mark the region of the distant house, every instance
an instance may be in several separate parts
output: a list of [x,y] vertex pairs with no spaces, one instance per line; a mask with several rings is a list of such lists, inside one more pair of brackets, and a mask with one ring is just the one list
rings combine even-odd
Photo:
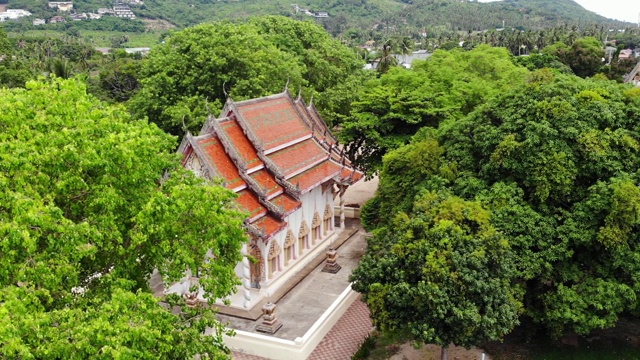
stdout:
[[49,21],[49,23],[65,23],[66,21],[66,19],[62,16],[53,16]]
[[88,17],[86,13],[82,13],[78,14],[79,13],[75,13],[68,16],[74,21],[79,21],[88,19]]
[[146,47],[142,47],[140,48],[126,48],[124,49],[127,54],[137,54],[146,55],[150,52],[150,48]]
[[32,23],[34,26],[43,25],[47,22],[43,19],[37,18],[38,19],[34,19]]
[[113,9],[109,8],[98,8],[97,13],[100,15],[104,15],[113,14]]
[[95,50],[103,54],[104,55],[106,55],[110,53],[111,49],[110,47],[96,47]]
[[131,10],[128,5],[122,4],[117,4],[113,6],[113,12],[114,16],[122,18],[126,18],[135,19],[135,15],[134,14]]
[[309,9],[303,8],[299,6],[296,4],[292,4],[295,10],[295,13],[298,14],[300,13],[317,18],[325,18],[329,17],[328,13],[323,11],[315,12],[310,11]]
[[49,2],[48,5],[51,8],[56,8],[60,11],[64,12],[68,12],[72,10],[73,8],[73,3],[72,1],[69,1],[65,2]]
[[633,50],[629,49],[624,49],[620,51],[619,58],[620,61],[625,60],[632,59],[633,57]]
[[25,10],[19,9],[7,9],[6,11],[2,12],[0,12],[0,22],[3,22],[7,20],[15,20],[19,18],[32,15],[31,13]]
[[96,13],[87,13],[89,19],[100,19],[101,17],[101,15]]

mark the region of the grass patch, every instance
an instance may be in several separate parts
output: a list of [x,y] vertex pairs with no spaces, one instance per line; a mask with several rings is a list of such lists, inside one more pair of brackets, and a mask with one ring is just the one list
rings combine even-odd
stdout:
[[363,342],[359,350],[352,356],[352,360],[361,360],[365,359],[370,360],[384,360],[388,359],[399,351],[401,345],[405,343],[410,337],[409,333],[397,332],[384,332],[373,331]]
[[[130,40],[122,46],[129,48],[138,47],[149,47],[151,48],[159,44],[159,39],[163,31],[148,32],[140,33],[109,31],[87,30],[80,30],[81,39],[88,43],[93,47],[111,47],[110,38],[114,36],[126,36]],[[69,36],[63,32],[59,32],[50,30],[30,30],[19,34],[20,36],[35,37],[42,37],[59,38]]]
[[527,360],[631,360],[640,359],[640,349],[631,346],[627,344],[622,344],[615,346],[595,345],[591,346],[569,347],[559,347],[552,343],[547,344],[524,344],[520,346],[507,346],[504,348],[493,348],[487,353],[495,360],[514,360],[518,359]]
[[149,47],[151,48],[157,45],[162,32],[127,33],[125,32],[110,32],[90,30],[81,31],[80,32],[82,38],[93,46],[96,47],[110,47],[110,38],[113,36],[125,36],[130,40],[122,46],[126,47]]
[[632,318],[622,318],[615,328],[596,330],[588,336],[571,335],[559,340],[551,340],[543,334],[532,334],[526,325],[521,325],[505,338],[503,343],[493,342],[485,345],[483,349],[495,360],[631,360],[640,359],[640,319]]

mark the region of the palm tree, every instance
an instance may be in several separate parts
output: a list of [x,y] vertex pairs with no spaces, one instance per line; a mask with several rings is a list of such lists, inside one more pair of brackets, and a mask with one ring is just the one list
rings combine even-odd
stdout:
[[60,78],[67,79],[72,76],[72,67],[66,59],[64,60],[58,58],[54,58],[49,64],[49,69],[50,73]]
[[378,62],[377,71],[381,74],[387,73],[392,66],[396,66],[398,62],[396,58],[392,55],[392,47],[388,40],[382,47],[380,55],[378,58]]

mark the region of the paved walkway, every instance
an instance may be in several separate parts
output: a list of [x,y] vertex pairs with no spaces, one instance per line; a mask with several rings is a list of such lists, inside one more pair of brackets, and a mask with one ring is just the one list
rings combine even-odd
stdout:
[[336,324],[323,339],[309,357],[309,360],[348,360],[359,348],[361,343],[372,330],[372,323],[369,316],[369,311],[366,305],[358,299],[352,304]]
[[[369,315],[369,311],[366,305],[358,299],[351,305],[336,324],[332,328],[309,356],[308,360],[348,360],[359,349],[360,345],[364,339],[372,330],[372,324]],[[246,354],[233,352],[233,360],[268,360],[264,358]]]

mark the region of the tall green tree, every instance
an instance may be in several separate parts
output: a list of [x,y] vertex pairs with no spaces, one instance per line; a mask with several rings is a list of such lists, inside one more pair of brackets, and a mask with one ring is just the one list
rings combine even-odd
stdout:
[[380,78],[369,82],[357,101],[353,102],[351,116],[343,122],[341,131],[339,135],[342,141],[350,144],[349,153],[355,163],[370,174],[381,169],[382,158],[387,152],[407,143],[418,130],[426,126],[436,128],[443,121],[449,119],[458,119],[467,114],[496,94],[522,83],[527,70],[512,63],[511,56],[505,49],[494,48],[484,45],[469,51],[456,50],[448,52],[440,50],[435,52],[427,61],[414,62],[412,69],[394,68]]
[[604,54],[603,43],[595,38],[591,37],[585,37],[576,40],[570,45],[560,42],[549,46],[542,50],[544,53],[548,53],[557,57],[565,64],[570,67],[575,74],[581,77],[589,77],[595,75],[600,69],[604,65],[603,60]]
[[[0,277],[0,358],[77,359],[94,358],[191,358],[197,355],[207,358],[225,358],[227,350],[220,339],[224,331],[208,307],[186,308],[177,316],[161,306],[150,292],[148,281],[155,269],[168,283],[182,278],[187,270],[197,271],[202,286],[210,300],[227,296],[233,292],[237,283],[234,268],[241,259],[240,248],[246,239],[241,225],[245,215],[233,209],[233,194],[223,188],[210,185],[181,168],[178,155],[173,152],[175,139],[145,121],[133,120],[123,108],[110,106],[87,95],[82,84],[74,80],[55,79],[45,82],[29,82],[25,89],[0,89]],[[181,299],[168,297],[169,305],[184,305]],[[212,328],[213,336],[203,335],[206,328]]]
[[640,93],[636,89],[598,78],[586,80],[545,70],[533,72],[523,85],[500,94],[463,118],[442,122],[437,131],[420,131],[411,144],[391,152],[385,159],[379,190],[375,198],[363,210],[368,228],[393,228],[389,219],[398,213],[410,211],[412,203],[426,191],[451,194],[469,201],[478,201],[490,213],[489,222],[505,239],[514,253],[515,275],[523,291],[524,318],[557,337],[569,332],[587,334],[594,330],[613,326],[621,314],[639,310],[640,283],[636,275],[640,262],[640,249],[638,245],[640,197],[638,120],[640,112]]
[[13,58],[16,51],[4,28],[0,28],[0,57],[2,57],[2,61],[0,61],[0,87],[22,87],[27,80],[32,78],[32,74],[28,64],[21,59]]
[[351,278],[355,290],[363,293],[377,327],[385,331],[409,331],[413,339],[421,343],[434,343],[443,347],[443,359],[447,358],[446,348],[452,344],[468,347],[479,345],[486,341],[499,340],[518,324],[521,290],[514,283],[516,273],[513,265],[514,254],[509,247],[507,240],[490,224],[490,214],[478,202],[468,201],[446,194],[427,191],[417,196],[410,213],[397,213],[388,227],[379,228],[369,242],[367,251]]
[[191,130],[197,131],[208,115],[205,105],[208,100],[212,109],[220,109],[226,98],[225,92],[235,99],[242,99],[261,96],[282,91],[288,79],[293,88],[302,84],[302,69],[293,56],[279,49],[258,33],[255,28],[247,24],[216,23],[201,25],[174,33],[166,39],[166,43],[154,49],[145,60],[140,77],[141,90],[131,99],[130,108],[137,117],[146,117],[168,133],[181,134],[183,120]]
[[220,109],[228,95],[237,100],[259,97],[281,92],[287,83],[292,91],[302,89],[308,94],[321,93],[341,83],[355,70],[361,68],[362,63],[353,52],[333,39],[320,28],[313,24],[280,17],[267,17],[240,24],[225,22],[201,25],[171,34],[164,44],[154,49],[145,61],[140,78],[141,90],[131,99],[130,108],[137,117],[146,117],[164,130],[173,134],[181,134],[183,118],[190,129],[197,130],[206,118],[206,99],[213,111]]

